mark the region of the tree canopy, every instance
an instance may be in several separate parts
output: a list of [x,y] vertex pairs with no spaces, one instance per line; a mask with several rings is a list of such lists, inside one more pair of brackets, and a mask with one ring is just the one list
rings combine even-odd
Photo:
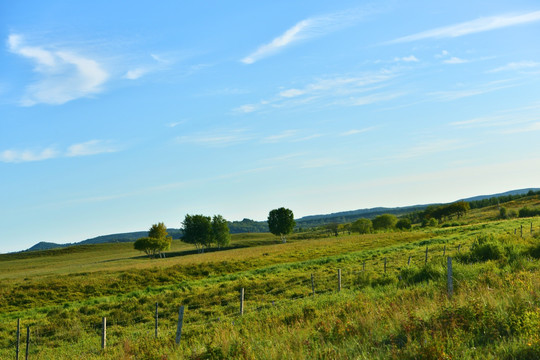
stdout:
[[395,227],[395,226],[398,221],[396,216],[391,214],[383,214],[374,218],[372,222],[373,224],[373,228],[376,230],[380,230],[391,229]]
[[373,230],[373,224],[371,220],[365,218],[361,218],[353,222],[351,226],[351,230],[360,234],[367,234],[372,232]]
[[219,248],[228,245],[230,241],[230,234],[227,221],[220,215],[216,215],[212,218],[202,215],[191,215],[187,214],[183,222],[183,227],[184,235],[182,240],[187,243],[194,244],[199,252],[204,252],[205,249],[212,246],[212,244],[216,244]]
[[293,229],[296,224],[292,210],[282,207],[281,208],[272,210],[269,212],[268,219],[268,224],[270,232],[275,235],[280,237],[283,243],[287,242],[286,241],[286,235],[292,232]]
[[226,246],[230,243],[230,233],[227,221],[220,215],[215,215],[212,219],[212,223],[213,239],[216,244],[219,248]]
[[172,238],[168,235],[166,226],[162,222],[157,224],[152,225],[148,233],[148,237],[140,238],[134,242],[134,249],[145,252],[149,257],[155,257],[163,251],[170,249]]

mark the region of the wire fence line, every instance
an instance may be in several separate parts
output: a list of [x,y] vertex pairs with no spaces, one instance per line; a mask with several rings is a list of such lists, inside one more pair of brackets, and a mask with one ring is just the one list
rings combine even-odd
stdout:
[[[248,289],[242,301],[239,294],[226,295],[224,299],[187,305],[183,323],[187,332],[204,330],[215,324],[228,322],[232,323],[243,316],[281,306],[288,306],[295,301],[319,295],[337,292],[342,289],[359,290],[358,277],[368,273],[376,273],[387,276],[405,267],[439,262],[445,259],[451,252],[455,254],[465,250],[462,244],[452,249],[448,246],[435,245],[436,250],[426,247],[426,255],[409,256],[398,264],[394,261],[390,262],[383,254],[377,257],[362,259],[354,264],[347,263],[339,270],[322,265],[304,277],[297,277],[287,282],[286,286],[267,290]],[[108,331],[113,346],[119,342],[123,336],[136,333],[149,336],[156,334],[158,338],[173,337],[179,326],[175,312],[166,311],[166,317],[157,312],[159,322],[151,315],[142,320],[134,321],[123,319],[115,319],[113,315],[107,318],[107,326],[97,321],[91,324],[79,322],[72,324],[70,330],[77,326],[80,332],[66,334],[66,330],[54,328],[55,324],[41,325],[40,320],[26,319],[21,321],[21,329],[29,328],[29,340],[26,331],[20,330],[20,341],[9,341],[1,347],[13,349],[18,346],[20,355],[27,341],[34,353],[38,351],[40,346],[45,346],[52,341],[76,341],[82,337],[95,336],[96,340],[95,347],[99,346],[97,339]],[[243,313],[239,310],[243,301]],[[199,314],[204,310],[210,314]],[[15,331],[10,332],[15,339]],[[160,303],[155,303],[158,310]]]

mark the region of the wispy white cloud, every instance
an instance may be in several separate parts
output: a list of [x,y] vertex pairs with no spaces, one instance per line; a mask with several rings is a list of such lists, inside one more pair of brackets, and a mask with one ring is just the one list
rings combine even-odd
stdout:
[[455,127],[462,128],[508,128],[510,133],[514,132],[513,130],[518,128],[523,129],[529,126],[540,121],[540,103],[537,103],[526,106],[496,112],[496,113],[470,119],[452,122],[448,125]]
[[411,55],[409,56],[399,58],[401,57],[398,57],[394,58],[394,61],[398,62],[402,61],[403,62],[419,62],[419,59],[415,57],[417,56]]
[[285,139],[288,139],[296,135],[297,131],[298,130],[286,130],[278,134],[265,137],[262,141],[266,143],[272,143],[281,141]]
[[71,157],[83,156],[94,155],[104,153],[112,153],[118,151],[118,147],[113,144],[109,141],[99,140],[92,140],[85,142],[72,145],[67,149],[66,156]]
[[47,46],[26,46],[23,36],[18,34],[11,34],[8,38],[8,47],[11,52],[31,60],[35,63],[34,71],[39,75],[39,80],[27,87],[25,95],[21,101],[22,106],[31,106],[41,103],[57,105],[76,99],[100,93],[104,90],[103,86],[109,78],[109,74],[104,69],[102,65],[95,60],[81,55],[72,50],[63,50],[51,49]]
[[5,150],[0,153],[0,161],[7,163],[14,163],[31,162],[45,160],[54,158],[58,156],[58,152],[53,148],[48,148],[36,151],[34,150]]
[[394,69],[389,70],[383,69],[379,71],[370,72],[354,76],[331,76],[320,78],[302,87],[298,87],[282,90],[276,94],[273,98],[262,100],[258,103],[246,104],[232,110],[237,113],[249,113],[269,108],[297,107],[311,103],[318,100],[329,105],[356,106],[390,99],[400,95],[396,94],[374,94],[364,98],[350,97],[355,94],[373,91],[382,87],[384,83],[394,78],[398,75],[398,71]]
[[334,104],[349,106],[363,106],[372,104],[380,102],[388,101],[406,95],[406,92],[383,92],[379,93],[376,93],[364,96],[357,97],[353,97],[335,102]]
[[503,66],[494,69],[489,71],[493,73],[497,72],[508,71],[519,71],[526,70],[539,69],[540,67],[540,62],[530,61],[523,61],[519,62],[513,62]]
[[428,95],[434,96],[434,97],[441,101],[451,101],[467,97],[479,95],[495,91],[511,87],[517,86],[518,85],[510,80],[501,80],[499,81],[495,81],[484,84],[476,85],[462,89],[454,90],[433,92]]
[[11,149],[0,152],[0,162],[11,163],[19,163],[40,161],[63,157],[72,157],[87,156],[105,153],[110,153],[119,151],[118,147],[114,145],[110,141],[98,140],[92,140],[82,143],[74,144],[70,146],[65,150],[58,150],[54,147],[49,147],[39,150],[30,150],[32,149],[19,150]]
[[335,166],[344,164],[343,160],[330,157],[322,157],[320,158],[316,158],[304,161],[302,165],[301,164],[301,168],[318,168]]
[[359,129],[352,129],[342,133],[338,135],[342,136],[350,136],[359,134],[363,133],[368,132],[374,129],[376,127],[367,127],[369,128]]
[[461,64],[469,62],[468,60],[463,59],[456,57],[451,57],[451,58],[444,60],[443,63],[448,64]]
[[527,132],[540,131],[540,121],[538,121],[518,127],[514,126],[512,128],[501,131],[501,133],[506,134],[524,133]]
[[421,143],[404,150],[392,157],[394,159],[403,159],[414,158],[442,152],[452,151],[468,147],[469,146],[456,139],[442,139]]
[[167,69],[173,62],[173,61],[165,58],[164,56],[155,54],[150,54],[150,56],[154,61],[153,63],[142,66],[138,66],[134,68],[129,70],[124,74],[123,78],[130,80],[136,80],[149,73],[160,71]]
[[387,44],[410,42],[427,39],[453,38],[471,34],[524,24],[532,22],[540,21],[540,11],[518,14],[507,14],[495,16],[478,18],[474,20],[453,25],[438,28],[398,38],[394,40],[387,42]]
[[441,58],[445,57],[449,55],[449,52],[446,50],[442,50],[442,51],[434,56],[436,58]]
[[285,48],[301,41],[312,38],[319,37],[355,23],[364,15],[357,11],[344,11],[306,19],[299,22],[279,36],[275,38],[270,42],[262,45],[253,52],[240,60],[245,64],[252,64],[264,58],[277,53]]
[[180,136],[176,138],[176,141],[180,143],[188,143],[213,147],[223,147],[238,144],[252,139],[255,137],[243,129],[236,129],[234,130],[222,130],[203,133]]

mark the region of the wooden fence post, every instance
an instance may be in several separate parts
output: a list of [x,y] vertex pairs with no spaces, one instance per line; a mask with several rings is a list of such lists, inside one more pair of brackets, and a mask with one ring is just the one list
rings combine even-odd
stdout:
[[445,256],[446,250],[446,245],[444,245],[443,250],[443,258]]
[[367,262],[363,261],[362,270],[363,271],[365,271],[365,263]]
[[16,360],[20,359],[19,358],[19,354],[20,338],[20,320],[18,317],[17,321],[17,325],[16,340]]
[[27,332],[26,343],[26,347],[25,360],[28,360],[29,352],[30,333],[30,326],[27,326]]
[[384,261],[384,274],[386,274],[387,264],[387,259],[385,256]]
[[411,256],[409,256],[408,259],[407,266],[410,266]]
[[448,297],[451,298],[452,298],[453,292],[453,287],[452,268],[452,259],[453,258],[449,257],[447,259],[447,275],[448,293]]
[[179,309],[179,313],[178,320],[176,336],[175,340],[177,345],[180,343],[181,336],[183,324],[184,312],[184,305],[181,305]]
[[102,320],[102,333],[101,344],[101,348],[104,349],[106,348],[106,317],[103,317]]
[[458,247],[458,254],[460,252],[461,244],[459,244]]
[[158,335],[158,302],[156,302],[155,307],[155,336],[157,339]]
[[517,231],[517,229],[514,229],[514,235],[516,235]]
[[428,256],[428,246],[426,246],[425,257],[425,265],[427,264]]
[[338,269],[338,291],[341,291],[341,269]]
[[315,275],[311,274],[311,278],[312,292],[313,296],[315,296],[315,291],[314,276]]
[[240,293],[240,315],[243,315],[244,313],[244,288],[241,288]]

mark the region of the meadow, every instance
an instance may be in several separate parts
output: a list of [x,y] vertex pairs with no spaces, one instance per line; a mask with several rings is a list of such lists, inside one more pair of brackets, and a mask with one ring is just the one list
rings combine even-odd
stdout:
[[[318,233],[295,233],[283,244],[272,234],[235,234],[229,248],[198,254],[192,246],[175,241],[164,259],[151,259],[134,250],[131,243],[89,245],[29,253],[0,255],[0,358],[14,358],[17,318],[22,325],[21,349],[26,337],[26,326],[30,326],[30,359],[309,359],[539,359],[540,353],[540,218],[500,220],[497,206],[469,211],[465,218],[445,223],[437,227],[361,235],[344,233],[337,237]],[[181,344],[175,344],[176,322],[180,305],[186,306]],[[508,208],[539,207],[537,195],[505,204]],[[454,295],[448,296],[446,277],[447,255],[453,258]],[[101,349],[101,317],[107,317],[107,348]],[[243,288],[245,293],[244,314],[240,315],[239,292]],[[159,310],[158,337],[154,332],[156,302]],[[341,272],[341,289],[338,289],[338,268]]]

